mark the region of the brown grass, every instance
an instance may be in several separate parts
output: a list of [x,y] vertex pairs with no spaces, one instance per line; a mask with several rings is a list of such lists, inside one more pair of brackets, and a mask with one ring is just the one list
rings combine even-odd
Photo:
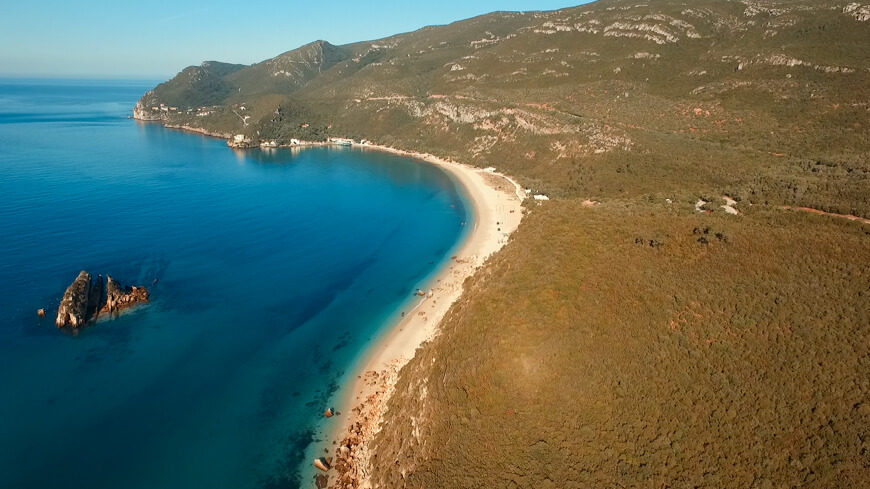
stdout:
[[589,208],[578,202],[552,202],[533,211],[510,246],[469,283],[470,290],[448,315],[442,334],[403,371],[386,419],[388,428],[377,437],[376,483],[389,487],[861,487],[870,483],[870,253],[866,225],[780,210],[756,210],[748,216],[694,215],[684,206],[673,207],[609,203]]

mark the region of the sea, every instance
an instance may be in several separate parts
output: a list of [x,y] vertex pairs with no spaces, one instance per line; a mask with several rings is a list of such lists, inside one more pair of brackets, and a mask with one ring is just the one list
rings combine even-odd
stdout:
[[[129,119],[134,104],[156,81],[5,79],[0,81],[0,487],[9,489],[280,488],[312,487],[312,457],[323,454],[329,422],[322,414],[327,407],[350,411],[351,406],[335,406],[370,347],[416,299],[412,296],[448,262],[472,225],[468,198],[452,176],[432,164],[358,147],[327,147],[232,150],[221,140]],[[54,319],[62,294],[81,270],[151,289],[151,302],[117,318],[101,321],[76,331],[56,328]]]

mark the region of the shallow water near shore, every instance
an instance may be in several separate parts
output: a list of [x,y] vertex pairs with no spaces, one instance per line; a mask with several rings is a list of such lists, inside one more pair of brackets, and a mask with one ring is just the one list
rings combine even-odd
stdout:
[[[466,200],[449,175],[439,168],[390,154],[346,148],[232,152],[223,141],[126,119],[137,98],[155,84],[136,82],[0,80],[0,329],[0,487],[139,488],[308,487],[307,468],[324,410],[349,369],[398,313],[415,289],[449,257],[466,231]],[[153,285],[151,304],[114,320],[103,321],[74,335],[54,328],[53,315],[65,289],[80,270],[111,275],[126,284]],[[35,310],[45,307],[50,314],[39,320]]]

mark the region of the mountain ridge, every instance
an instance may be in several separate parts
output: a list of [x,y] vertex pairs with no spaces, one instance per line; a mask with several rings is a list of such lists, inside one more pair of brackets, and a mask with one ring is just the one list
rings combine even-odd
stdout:
[[[865,173],[870,169],[856,161],[870,143],[866,119],[870,68],[865,57],[867,22],[860,21],[850,3],[843,2],[665,1],[648,3],[605,1],[551,12],[500,12],[373,41],[334,46],[321,40],[219,76],[209,69],[207,91],[193,86],[184,78],[190,67],[140,100],[144,113],[161,104],[179,107],[176,113],[159,111],[150,118],[219,134],[240,133],[256,140],[324,139],[329,136],[361,138],[445,156],[480,166],[497,166],[554,195],[616,196],[621,193],[615,182],[583,184],[579,174],[590,173],[580,161],[612,166],[615,155],[642,163],[654,178],[672,179],[684,188],[716,180],[721,168],[697,168],[698,179],[684,178],[696,172],[669,171],[638,152],[649,146],[681,147],[679,167],[691,166],[698,154],[714,150],[735,173],[724,177],[750,192],[759,188],[756,172],[760,167],[766,181],[786,175],[789,182],[765,182],[765,196],[788,205],[819,206],[821,202],[787,196],[790,185],[806,186],[815,177],[793,167],[807,166],[806,159],[836,161],[835,167]],[[870,216],[870,202],[851,190],[848,197],[829,201],[825,210]],[[746,151],[753,153],[754,165],[743,164]],[[248,119],[236,116],[242,106]]]

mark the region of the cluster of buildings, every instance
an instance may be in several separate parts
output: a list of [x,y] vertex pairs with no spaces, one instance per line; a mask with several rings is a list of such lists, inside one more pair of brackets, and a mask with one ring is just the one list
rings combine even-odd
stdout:
[[175,112],[178,110],[177,107],[169,107],[164,104],[159,104],[159,106],[152,106],[151,108],[152,112],[160,112],[158,111],[167,112]]

